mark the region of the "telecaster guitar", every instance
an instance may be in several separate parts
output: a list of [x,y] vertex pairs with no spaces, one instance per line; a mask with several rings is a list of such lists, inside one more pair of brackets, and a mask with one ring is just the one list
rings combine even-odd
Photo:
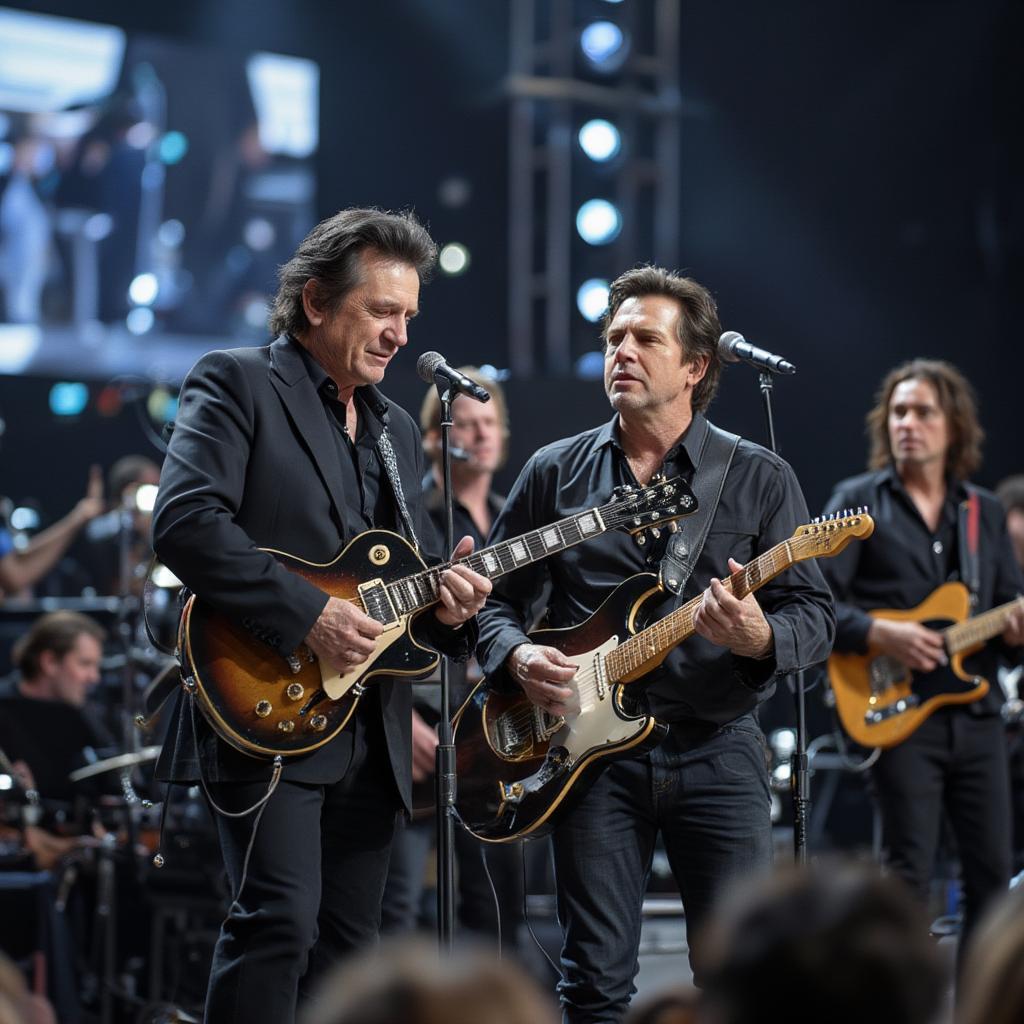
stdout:
[[[409,631],[416,617],[439,602],[440,577],[447,564],[427,568],[407,540],[391,532],[374,529],[358,536],[329,564],[313,564],[277,551],[271,551],[282,565],[334,597],[353,602],[385,627],[369,659],[343,675],[321,661],[305,646],[286,658],[256,637],[241,624],[192,596],[185,605],[180,630],[183,683],[219,736],[242,752],[262,756],[289,756],[307,753],[330,741],[347,724],[370,680],[381,675],[423,678],[438,664],[438,654],[418,643]],[[685,482],[677,478],[641,489],[621,488],[611,502],[469,555],[459,562],[492,579],[620,527],[636,534],[695,512],[698,503]]]
[[[575,689],[578,709],[564,717],[554,717],[521,695],[507,696],[488,691],[485,680],[478,685],[456,716],[457,810],[469,830],[480,839],[499,843],[548,833],[571,800],[577,800],[611,761],[653,747],[666,733],[667,727],[631,704],[624,684],[636,681],[660,664],[671,650],[694,633],[694,617],[703,597],[693,598],[667,616],[638,631],[648,600],[664,597],[653,574],[639,574],[622,583],[590,618],[575,627],[540,631],[531,635],[531,642],[557,648],[579,667],[569,686]],[[722,582],[739,599],[759,588],[798,561],[835,555],[854,539],[869,537],[875,525],[866,511],[800,526],[792,537],[765,552]]]
[[882,609],[869,612],[872,618],[916,622],[942,633],[949,664],[926,673],[912,670],[894,658],[870,649],[866,655],[834,653],[829,657],[828,672],[839,718],[850,737],[864,746],[888,748],[902,743],[937,709],[948,704],[966,704],[982,698],[990,689],[987,680],[964,670],[963,659],[981,649],[986,641],[1002,633],[1012,610],[1024,607],[1021,597],[975,617],[968,617],[970,608],[969,592],[962,583],[954,582],[939,586],[924,602],[909,610]]

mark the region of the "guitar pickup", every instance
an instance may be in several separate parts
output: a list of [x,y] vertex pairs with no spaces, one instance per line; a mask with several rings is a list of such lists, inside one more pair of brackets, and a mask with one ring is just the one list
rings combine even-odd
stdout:
[[399,616],[386,587],[382,579],[378,578],[359,585],[358,591],[367,615],[384,625],[388,625],[397,621]]
[[869,725],[876,725],[896,716],[916,708],[920,703],[920,698],[914,693],[905,698],[901,698],[892,704],[880,709],[869,709],[864,716],[865,723]]

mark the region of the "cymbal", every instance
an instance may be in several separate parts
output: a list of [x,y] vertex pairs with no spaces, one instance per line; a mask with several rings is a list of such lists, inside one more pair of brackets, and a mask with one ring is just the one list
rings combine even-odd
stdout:
[[70,773],[69,777],[70,781],[76,782],[111,771],[132,767],[136,765],[156,760],[159,755],[161,748],[160,744],[142,748],[136,752],[131,752],[114,756],[89,764]]

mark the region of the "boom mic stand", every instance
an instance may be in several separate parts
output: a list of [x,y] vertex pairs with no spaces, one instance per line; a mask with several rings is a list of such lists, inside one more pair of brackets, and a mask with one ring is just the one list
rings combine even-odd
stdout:
[[[456,784],[456,762],[451,721],[450,692],[450,664],[448,656],[442,654],[440,675],[441,703],[435,766],[437,830],[437,899],[439,948],[441,952],[451,954],[454,949],[455,894],[454,839]],[[451,475],[451,460],[450,431],[452,424],[452,403],[455,397],[450,386],[438,378],[437,387],[441,408],[441,449],[445,519],[444,560],[449,561],[454,547],[453,498]]]
[[[794,818],[794,859],[797,864],[807,864],[807,827],[810,805],[810,796],[806,728],[805,675],[803,669],[792,673],[792,689],[795,701],[796,719],[796,740],[791,759],[791,790]],[[770,450],[778,456],[772,409],[773,371],[759,366],[758,382],[761,393]]]

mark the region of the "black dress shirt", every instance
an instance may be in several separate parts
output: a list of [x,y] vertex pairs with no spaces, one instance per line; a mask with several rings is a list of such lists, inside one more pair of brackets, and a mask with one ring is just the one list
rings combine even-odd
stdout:
[[[756,595],[774,634],[774,650],[768,658],[757,660],[735,656],[727,649],[694,635],[672,651],[662,666],[635,687],[646,695],[650,711],[665,722],[722,725],[750,711],[773,692],[775,677],[822,661],[829,653],[835,629],[832,599],[814,562],[801,562],[763,587]],[[484,673],[499,685],[509,682],[503,663],[514,647],[528,639],[524,631],[532,604],[548,580],[552,589],[544,626],[565,627],[579,623],[592,614],[620,582],[639,572],[656,570],[668,536],[642,548],[625,532],[612,532],[499,578],[481,615],[478,654]],[[804,499],[790,466],[757,444],[741,440],[733,458],[711,528],[695,570],[679,599],[667,596],[650,615],[657,620],[707,588],[710,578],[727,576],[729,556],[744,563],[788,537],[808,518]],[[489,538],[492,544],[607,502],[618,484],[637,484],[618,441],[617,417],[606,424],[541,449],[532,457],[516,482]],[[666,478],[679,474],[690,481],[707,428],[705,417],[696,413],[690,427],[666,456],[662,469]]]
[[[840,481],[828,502],[826,512],[866,505],[877,526],[871,536],[823,563],[824,575],[835,596],[837,607],[836,651],[862,653],[868,650],[867,636],[872,620],[866,611],[874,609],[909,609],[918,605],[941,584],[961,579],[958,536],[958,506],[969,497],[964,483],[950,479],[936,530],[929,529],[893,467]],[[1013,599],[1021,591],[1022,581],[1007,531],[1003,509],[992,493],[975,487],[980,503],[979,565],[980,577],[977,611],[984,611]],[[974,713],[996,713],[1004,700],[997,683],[997,656],[1006,645],[991,642],[983,652],[968,660],[969,667],[987,678],[992,686],[985,698],[966,706]]]

